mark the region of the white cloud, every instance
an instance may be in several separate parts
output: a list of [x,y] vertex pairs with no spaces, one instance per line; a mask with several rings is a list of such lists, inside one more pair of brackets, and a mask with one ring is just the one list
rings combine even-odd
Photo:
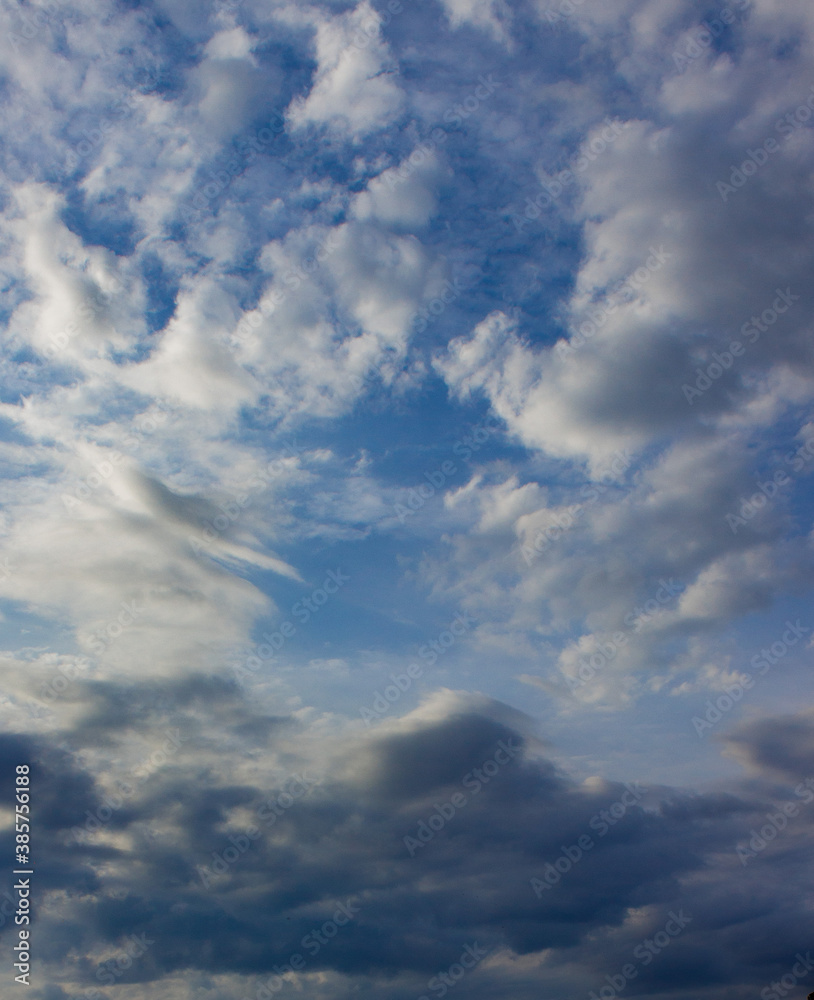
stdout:
[[318,65],[311,91],[305,99],[296,102],[289,108],[289,117],[295,129],[310,125],[327,125],[346,133],[356,140],[393,122],[403,106],[404,94],[393,75],[394,67],[387,44],[381,37],[381,17],[367,0],[363,0],[353,11],[316,24],[316,52]]
[[507,24],[510,20],[510,10],[502,0],[442,0],[450,24],[454,29],[466,24],[488,31],[499,41],[507,42],[509,38]]
[[370,181],[366,190],[356,197],[353,207],[354,215],[362,221],[375,220],[381,224],[412,230],[419,230],[426,226],[437,210],[439,188],[448,174],[435,154],[426,152],[419,147],[401,164],[389,168]]

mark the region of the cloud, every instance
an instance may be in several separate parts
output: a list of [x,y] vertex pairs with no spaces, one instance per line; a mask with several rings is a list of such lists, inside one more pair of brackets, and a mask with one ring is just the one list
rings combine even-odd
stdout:
[[444,172],[439,158],[434,154],[418,149],[403,163],[387,169],[371,180],[366,190],[357,197],[354,207],[354,214],[362,221],[375,220],[384,225],[411,231],[424,228],[437,210],[437,192],[442,183]]
[[[545,957],[554,990],[591,988],[677,911],[690,917],[662,966],[642,967],[642,979],[655,994],[677,985],[664,971],[688,961],[706,983],[733,976],[745,987],[773,974],[779,959],[764,943],[774,942],[783,954],[805,945],[782,916],[805,902],[792,888],[782,906],[768,896],[764,874],[795,871],[796,861],[777,851],[739,872],[742,889],[733,893],[731,869],[709,868],[710,859],[727,855],[766,806],[757,789],[698,792],[600,780],[573,781],[552,763],[520,714],[488,699],[449,694],[361,739],[345,733],[328,758],[292,720],[263,719],[227,688],[201,678],[179,683],[97,688],[94,713],[68,736],[86,749],[83,767],[48,752],[37,757],[37,777],[44,801],[37,816],[42,844],[56,861],[42,876],[45,888],[71,884],[80,864],[95,875],[84,896],[67,897],[41,919],[41,932],[62,941],[61,928],[82,918],[80,938],[53,948],[47,959],[60,967],[58,982],[68,991],[86,989],[105,953],[136,933],[154,941],[143,962],[133,964],[122,981],[153,983],[186,970],[254,990],[295,953],[307,958],[305,970],[293,977],[303,985],[338,975],[377,990],[388,978],[396,996],[407,996],[452,961],[465,943],[478,942],[494,956],[471,979],[472,994],[480,997],[507,975],[521,995],[529,995],[536,977],[523,956]],[[112,737],[123,750],[140,730],[148,712],[151,735],[115,773],[96,773],[92,747]],[[262,750],[263,760],[248,757],[237,770],[224,767],[217,732],[235,725],[246,743]],[[347,900],[353,916],[333,941],[314,950],[305,938]],[[83,795],[51,811],[46,789],[66,780],[80,783]],[[108,816],[66,850],[61,840],[97,815]],[[426,827],[435,833],[410,855],[404,844],[437,815]],[[164,744],[172,744],[171,760],[152,769],[144,764]],[[217,933],[225,947],[214,951],[194,947],[196,939]],[[685,971],[679,987],[690,996],[698,980]],[[796,836],[810,838],[810,823],[801,816]],[[261,807],[280,799],[278,815]]]
[[794,715],[758,718],[744,723],[726,736],[725,744],[727,753],[754,772],[782,782],[796,782],[811,776],[814,771],[814,727],[809,710]]
[[[5,771],[30,760],[36,796],[38,1000],[75,1000],[96,986],[175,999],[268,1000],[283,965],[289,987],[323,1000],[354,993],[400,1000],[438,994],[468,947],[481,956],[460,989],[473,998],[605,995],[631,961],[627,992],[709,1000],[766,993],[804,951],[811,847],[811,717],[804,705],[812,532],[811,305],[812,8],[801,0],[733,2],[733,17],[675,0],[504,5],[496,0],[444,0],[431,10],[404,3],[161,2],[154,8],[80,0],[16,9],[0,42],[4,74],[0,272],[4,296],[0,446],[1,746]],[[5,795],[0,840],[11,851],[13,802]],[[693,724],[730,700],[711,733]],[[377,721],[359,712],[380,696],[389,706]],[[322,584],[329,571],[348,582],[334,598]]]
[[497,40],[504,41],[508,40],[508,35],[505,22],[509,20],[510,13],[507,7],[499,0],[442,0],[450,25],[454,28],[458,28],[462,25],[466,24],[486,30],[492,34]]
[[371,132],[392,123],[402,109],[404,99],[402,90],[392,76],[394,69],[387,44],[381,37],[381,15],[365,0],[351,12],[317,23],[315,44],[318,67],[312,87],[307,97],[295,103],[288,112],[294,129],[310,125],[327,125],[357,141]]

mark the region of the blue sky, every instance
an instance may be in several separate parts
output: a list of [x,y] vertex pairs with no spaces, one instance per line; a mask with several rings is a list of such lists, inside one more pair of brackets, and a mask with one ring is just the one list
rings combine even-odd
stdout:
[[[0,617],[4,775],[28,760],[41,798],[32,817],[39,865],[33,932],[35,1000],[267,1000],[268,995],[406,1000],[458,990],[469,997],[767,999],[814,989],[805,956],[814,716],[810,701],[814,398],[811,316],[814,13],[803,0],[734,0],[728,5],[672,0],[517,0],[134,2],[7,3],[0,64],[2,321]],[[4,917],[0,976],[11,991],[12,928]],[[356,900],[313,955],[303,940]],[[13,814],[4,798],[0,838],[11,853]],[[474,790],[466,776],[489,763],[494,772]],[[457,960],[476,944],[487,951],[470,968]],[[600,838],[593,816],[621,813]],[[280,803],[274,824],[257,813],[267,800]],[[433,835],[410,853],[418,829]]]

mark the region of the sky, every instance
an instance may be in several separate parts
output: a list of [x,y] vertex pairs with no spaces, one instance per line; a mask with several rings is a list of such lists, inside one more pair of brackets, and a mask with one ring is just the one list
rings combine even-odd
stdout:
[[[811,851],[814,846],[814,709],[810,697],[814,442],[814,8],[805,0],[302,0],[3,0],[0,39],[0,509],[0,980],[5,995],[42,1000],[419,1000],[446,996],[504,1000],[777,1000],[814,991]],[[31,766],[31,985],[14,981],[15,767]]]

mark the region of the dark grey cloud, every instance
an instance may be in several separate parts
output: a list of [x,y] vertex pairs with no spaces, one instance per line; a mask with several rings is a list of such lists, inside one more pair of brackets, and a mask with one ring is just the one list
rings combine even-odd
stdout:
[[742,724],[725,737],[725,746],[730,754],[752,769],[767,776],[794,783],[814,776],[814,715],[810,709],[791,716],[758,718]]
[[[347,735],[307,754],[294,731],[242,706],[244,716],[267,728],[265,756],[271,761],[285,744],[290,773],[311,774],[312,787],[294,797],[290,777],[242,780],[218,764],[218,739],[231,725],[229,710],[218,722],[211,678],[178,688],[177,720],[190,710],[211,714],[208,739],[190,738],[98,832],[66,848],[63,841],[86,807],[93,812],[104,799],[103,790],[64,753],[40,751],[43,789],[71,783],[83,793],[34,817],[41,829],[39,850],[53,860],[40,873],[40,890],[84,885],[84,894],[39,918],[38,933],[46,935],[54,985],[91,984],[99,967],[89,956],[143,933],[155,942],[116,981],[151,984],[171,975],[209,974],[239,977],[228,998],[252,994],[251,983],[298,953],[307,957],[307,969],[345,977],[374,996],[384,991],[406,1000],[474,940],[495,955],[529,956],[545,949],[557,983],[485,963],[468,984],[472,996],[488,995],[495,983],[511,981],[516,996],[556,996],[565,983],[576,992],[622,967],[641,941],[657,933],[672,911],[685,911],[692,919],[664,956],[654,955],[629,990],[636,995],[712,996],[717,984],[760,985],[794,949],[806,947],[803,886],[787,880],[783,899],[772,890],[776,879],[799,874],[813,827],[802,806],[786,846],[781,840],[743,866],[734,851],[772,806],[775,783],[696,792],[603,781],[577,784],[544,755],[540,742],[505,723],[506,707],[492,704],[413,714],[363,736]],[[315,955],[312,934],[349,900],[353,916]],[[110,730],[120,741],[138,729],[138,712],[125,719],[111,690]],[[765,756],[765,732],[739,734],[738,745]],[[132,705],[148,705],[155,692],[135,686]],[[422,829],[428,836],[411,852],[404,842]],[[277,815],[257,811],[270,800],[282,803]],[[101,726],[101,692],[97,692],[96,725]],[[68,746],[82,735],[79,730],[64,734]],[[261,832],[250,840],[245,834],[253,824]]]

